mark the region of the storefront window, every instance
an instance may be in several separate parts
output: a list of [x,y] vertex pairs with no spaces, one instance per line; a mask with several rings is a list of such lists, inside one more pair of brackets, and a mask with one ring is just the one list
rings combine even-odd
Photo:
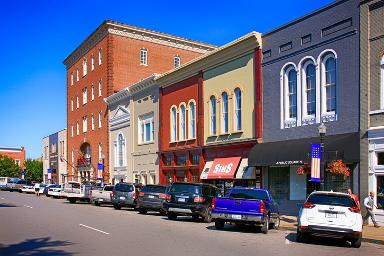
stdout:
[[348,188],[352,188],[352,173],[351,171],[351,176],[347,177],[343,175],[336,175],[329,172],[325,171],[324,176],[325,190],[329,191],[331,190],[335,192],[347,192]]
[[164,159],[164,165],[167,166],[171,166],[172,162],[172,156],[165,156]]
[[384,165],[384,152],[378,152],[377,155],[377,165]]
[[177,157],[177,165],[180,166],[185,166],[186,164],[186,155],[180,155],[178,156]]
[[192,171],[192,182],[199,182],[199,179],[200,175],[199,171]]
[[186,172],[184,171],[177,171],[176,174],[176,181],[179,182],[185,182],[186,180]]
[[288,167],[270,167],[268,171],[268,181],[269,189],[273,197],[278,200],[289,200],[290,198],[290,168]]
[[376,195],[377,193],[377,209],[381,209],[384,210],[384,176],[377,176],[377,190]]
[[192,165],[199,165],[199,155],[192,155]]

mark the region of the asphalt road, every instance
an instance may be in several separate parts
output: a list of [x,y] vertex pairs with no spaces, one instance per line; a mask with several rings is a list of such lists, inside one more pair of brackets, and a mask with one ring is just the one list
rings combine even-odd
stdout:
[[225,230],[221,231],[215,230],[213,223],[210,224],[195,222],[188,218],[181,218],[175,221],[170,221],[166,217],[155,214],[149,215],[140,215],[135,211],[126,209],[116,210],[109,206],[98,207],[83,203],[69,204],[66,200],[48,198],[44,196],[38,197],[31,195],[0,191],[0,256],[17,255],[100,255],[104,256],[125,255],[154,255],[158,256],[165,255],[199,256],[206,255],[214,256],[233,255],[282,255],[286,256],[311,255],[321,256],[338,255],[367,255],[371,256],[384,255],[384,250],[383,246],[368,243],[364,243],[360,249],[349,248],[348,244],[332,239],[316,239],[306,244],[297,243],[294,232],[279,230],[272,230],[266,235],[259,233],[255,229],[227,225]]

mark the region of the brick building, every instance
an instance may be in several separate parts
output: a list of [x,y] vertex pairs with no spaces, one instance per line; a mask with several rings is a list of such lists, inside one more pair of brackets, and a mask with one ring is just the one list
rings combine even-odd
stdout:
[[103,163],[105,181],[109,179],[109,166],[108,161],[109,157],[108,140],[108,113],[107,106],[103,99],[120,90],[154,73],[163,73],[212,50],[215,46],[170,35],[111,21],[105,21],[88,37],[64,60],[67,70],[67,160],[73,167],[69,168],[68,173],[69,180],[90,180],[94,178],[99,163]]
[[26,152],[24,147],[19,148],[15,147],[0,147],[0,155],[6,156],[15,160],[16,163],[22,168],[24,168],[24,165],[26,157]]

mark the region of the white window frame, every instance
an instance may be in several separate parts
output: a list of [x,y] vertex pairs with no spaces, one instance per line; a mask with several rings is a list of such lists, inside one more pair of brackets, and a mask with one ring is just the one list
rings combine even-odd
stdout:
[[79,135],[79,123],[77,120],[76,127],[76,135]]
[[[188,139],[196,139],[196,104],[195,100],[190,100],[188,104]],[[191,108],[192,104],[194,106],[194,110],[192,112]],[[194,133],[191,132],[194,131]]]
[[71,101],[71,111],[75,110],[74,109],[74,100],[72,96]]
[[83,77],[87,75],[87,60],[85,57],[83,60]]
[[[217,99],[215,95],[211,95],[210,99],[209,97],[209,101],[210,119],[210,135],[212,136],[216,136],[217,134]],[[214,110],[216,111],[213,111],[213,103],[215,108]],[[214,102],[211,101],[214,100]],[[212,128],[214,127],[215,129]]]
[[148,65],[148,50],[144,48],[143,47],[140,51],[140,65],[148,66],[146,65]]
[[101,97],[102,95],[102,80],[99,80],[98,85],[98,96]]
[[83,119],[83,125],[82,123],[83,127],[83,133],[86,133],[87,131],[87,116],[84,116]]
[[383,111],[384,108],[384,54],[380,62],[380,107]]
[[[301,107],[300,109],[300,88],[299,81],[300,81],[299,77],[299,73],[297,68],[295,64],[291,62],[285,64],[281,70],[280,77],[280,94],[281,116],[281,129],[296,127],[300,116]],[[295,70],[297,75],[296,80],[296,118],[290,118],[289,113],[289,92],[288,75],[291,70]]]
[[[302,120],[301,124],[304,125],[312,124],[316,123],[316,118],[318,114],[318,107],[319,99],[318,95],[319,91],[318,86],[319,88],[318,75],[318,66],[314,58],[308,56],[303,59],[300,63],[300,76],[301,78],[300,83],[302,99],[301,102],[301,108],[300,112],[299,110],[297,111],[301,113]],[[314,65],[315,69],[315,96],[316,94],[315,101],[315,113],[313,114],[308,114],[307,105],[308,94],[307,89],[307,68],[310,64]]]
[[173,105],[170,110],[170,131],[171,137],[170,135],[171,141],[172,142],[176,142],[177,140],[177,107]]
[[95,128],[94,119],[94,115],[92,112],[91,119],[91,129],[94,130]]
[[[234,91],[234,99],[233,110],[234,116],[233,121],[234,119],[233,127],[235,132],[239,132],[242,131],[243,127],[243,123],[242,122],[243,118],[242,118],[243,100],[243,92],[241,88],[240,87],[236,87]],[[240,93],[240,109],[239,107],[240,114],[240,121],[238,118],[237,113],[236,115],[237,109],[237,104],[238,106],[237,100],[238,102],[236,91],[239,91]],[[238,128],[238,123],[240,126],[240,128]]]
[[93,72],[94,68],[94,56],[92,53],[91,58],[91,69]]
[[99,48],[98,53],[98,65],[100,66],[102,63],[102,48]]
[[77,67],[76,72],[76,80],[78,83],[79,79],[79,70]]
[[[187,137],[187,108],[184,102],[180,104],[179,109],[179,136],[178,140],[181,141],[185,141]],[[184,112],[183,114],[182,108],[184,108]]]
[[74,75],[72,71],[70,76],[71,84],[72,86],[74,83]]
[[[144,144],[153,143],[154,141],[154,113],[152,112],[139,116],[138,119],[138,144]],[[150,128],[150,132],[149,139],[147,136],[146,129],[148,123]]]
[[177,68],[181,66],[181,60],[180,55],[179,57],[178,55],[174,57],[174,68]]
[[85,88],[87,87],[83,88],[82,92],[83,100],[82,98],[83,102],[83,105],[87,104],[87,88]]
[[74,126],[72,123],[71,128],[71,137],[75,136],[74,135]]
[[[226,92],[222,92],[221,97],[221,115],[220,119],[221,119],[220,125],[221,123],[221,134],[228,134],[229,132],[230,127],[229,126],[229,118],[230,120],[229,113],[229,96],[228,92],[224,91]],[[224,112],[224,94],[226,94],[227,98],[227,104],[226,108],[227,108],[226,112]],[[227,117],[227,119],[225,119],[225,114]],[[227,126],[227,129],[225,129],[225,126]]]
[[94,96],[94,85],[92,82],[91,89],[91,101],[93,101],[95,97]]
[[[337,120],[337,116],[338,108],[337,108],[339,96],[338,98],[338,85],[339,87],[338,78],[338,61],[336,52],[333,50],[328,49],[328,50],[323,51],[319,56],[318,63],[320,63],[320,92],[321,94],[320,99],[321,103],[320,106],[321,112],[320,121],[323,122],[335,121]],[[336,66],[335,69],[335,79],[336,93],[335,98],[336,96],[336,102],[335,111],[327,111],[326,102],[327,98],[326,91],[326,86],[325,65],[326,61],[332,57],[335,59]]]
[[102,112],[99,112],[98,115],[98,128],[101,128],[102,126]]
[[[114,143],[114,148],[115,158],[114,156],[115,167],[125,167],[126,165],[126,140],[123,134],[121,133],[119,133],[116,137],[116,139]],[[121,165],[119,160],[120,160],[119,156],[120,150],[120,142],[122,143],[121,147],[122,151],[121,153],[122,159],[122,163]],[[120,135],[122,138],[121,142],[120,140]]]

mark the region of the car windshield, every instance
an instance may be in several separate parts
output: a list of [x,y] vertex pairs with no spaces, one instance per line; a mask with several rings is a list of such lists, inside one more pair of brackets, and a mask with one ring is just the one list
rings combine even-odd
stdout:
[[315,204],[324,205],[330,205],[346,207],[352,207],[356,206],[356,204],[352,198],[348,195],[343,196],[345,195],[327,194],[311,194],[307,200],[307,202]]
[[262,190],[246,189],[233,189],[230,193],[230,198],[239,199],[246,199],[250,200],[254,199],[267,201],[269,200],[267,192]]
[[107,191],[113,191],[114,186],[105,186],[104,190]]
[[78,183],[68,183],[66,186],[66,187],[71,188],[77,189],[80,188],[80,184]]
[[115,189],[116,191],[125,192],[130,192],[134,191],[134,189],[133,185],[125,184],[116,184]]
[[186,193],[197,194],[201,194],[201,186],[193,184],[182,184],[174,183],[176,184],[172,184],[172,185],[170,188],[169,192],[174,193]]
[[141,191],[141,192],[158,193],[165,193],[166,187],[164,186],[156,186],[150,185],[152,186],[144,186]]

